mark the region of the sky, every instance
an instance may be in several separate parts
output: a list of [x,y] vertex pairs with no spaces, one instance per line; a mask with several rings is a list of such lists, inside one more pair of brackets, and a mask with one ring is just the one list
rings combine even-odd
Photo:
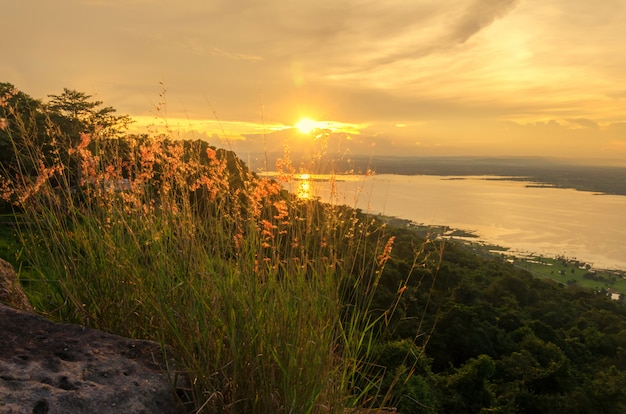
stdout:
[[[606,163],[626,163],[626,1],[618,0],[591,1],[587,0],[315,0],[24,0],[7,2],[2,6],[4,40],[0,62],[0,82],[8,82],[36,99],[62,93],[64,87],[84,92],[137,120],[133,128],[168,128],[177,137],[206,139],[213,145],[232,148],[241,156],[259,151],[309,151],[321,142],[330,150],[349,154],[421,156],[547,156]],[[304,124],[318,128],[309,133],[294,126]],[[317,123],[299,123],[304,117]]]

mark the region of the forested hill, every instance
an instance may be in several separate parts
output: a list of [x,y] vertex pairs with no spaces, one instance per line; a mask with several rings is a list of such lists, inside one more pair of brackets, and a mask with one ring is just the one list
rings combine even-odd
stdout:
[[[414,403],[407,396],[399,406],[406,412],[493,413],[622,413],[626,411],[626,307],[599,294],[577,287],[565,287],[544,279],[539,279],[497,258],[479,257],[459,245],[446,243],[439,271],[435,274],[424,272],[411,278],[400,303],[400,316],[393,322],[392,335],[381,352],[389,370],[407,361],[392,357],[400,354],[398,350],[413,346],[425,347],[425,360],[417,364],[420,375],[412,378],[405,384],[410,396],[421,404]],[[416,243],[411,231],[397,229],[396,258],[386,270],[379,297],[382,303],[393,296],[411,264],[407,254],[408,246]]]

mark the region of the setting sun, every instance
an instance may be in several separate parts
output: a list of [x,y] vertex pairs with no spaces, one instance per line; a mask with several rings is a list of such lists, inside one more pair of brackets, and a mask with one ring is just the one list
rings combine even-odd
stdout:
[[294,125],[302,134],[308,134],[317,129],[327,128],[326,123],[313,120],[309,118],[301,118],[299,122]]

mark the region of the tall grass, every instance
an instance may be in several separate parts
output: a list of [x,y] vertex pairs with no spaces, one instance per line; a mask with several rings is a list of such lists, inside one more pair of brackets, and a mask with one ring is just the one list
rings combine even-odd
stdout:
[[[372,298],[393,244],[375,223],[364,220],[355,210],[298,198],[285,192],[279,182],[257,177],[227,151],[217,150],[199,142],[185,143],[160,135],[114,139],[94,133],[82,135],[75,144],[50,123],[43,141],[27,127],[9,130],[18,168],[3,171],[4,198],[12,202],[20,219],[19,232],[29,264],[41,281],[29,292],[37,309],[59,320],[76,322],[117,334],[160,341],[190,380],[194,412],[297,413],[343,412],[344,408],[367,406],[381,379],[365,362],[377,333],[376,322],[384,313],[370,311]],[[290,170],[287,161],[282,161],[282,179],[289,180]]]

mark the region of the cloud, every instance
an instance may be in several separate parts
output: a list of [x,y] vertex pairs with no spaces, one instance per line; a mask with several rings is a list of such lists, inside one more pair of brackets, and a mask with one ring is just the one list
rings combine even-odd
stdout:
[[[439,10],[433,22],[445,28],[441,31],[435,31],[436,35],[425,39],[421,36],[415,36],[414,43],[405,45],[401,50],[376,59],[371,65],[385,65],[407,59],[415,59],[422,58],[436,52],[445,51],[459,44],[465,43],[472,37],[514,9],[520,0],[475,0],[464,8],[460,16],[455,14],[455,10]],[[422,23],[419,19],[413,24]],[[432,24],[428,29],[432,32]]]
[[498,19],[503,17],[514,9],[520,0],[476,0],[467,7],[461,18],[452,24],[453,29],[451,33],[450,40],[457,43],[465,43],[473,36],[490,25]]
[[[626,54],[622,53],[626,7],[623,1],[553,0],[546,2],[524,2],[520,0],[385,0],[315,0],[211,0],[58,0],[52,3],[23,0],[3,4],[3,30],[15,34],[3,47],[0,81],[9,81],[38,99],[67,87],[87,92],[124,113],[148,116],[162,91],[159,81],[163,80],[168,117],[196,120],[219,118],[227,127],[209,131],[203,139],[214,140],[214,130],[239,144],[259,144],[253,135],[259,131],[250,124],[292,125],[304,114],[319,120],[371,125],[349,141],[354,148],[369,152],[373,143],[378,151],[414,151],[418,142],[423,150],[479,151],[481,147],[505,152],[504,141],[517,150],[566,150],[568,142],[582,146],[570,150],[582,155],[600,150],[586,143],[622,142],[624,134],[618,122],[625,122],[623,85],[626,80]],[[270,145],[291,139],[271,130],[266,136]],[[518,121],[505,132],[502,121]]]
[[568,119],[566,120],[569,124],[575,128],[579,128],[598,129],[599,127],[598,123],[589,119],[580,118],[576,119]]
[[225,57],[231,59],[240,60],[255,61],[259,61],[264,59],[259,56],[243,54],[242,53],[230,52],[225,51],[219,48],[213,48],[210,52],[216,56]]

